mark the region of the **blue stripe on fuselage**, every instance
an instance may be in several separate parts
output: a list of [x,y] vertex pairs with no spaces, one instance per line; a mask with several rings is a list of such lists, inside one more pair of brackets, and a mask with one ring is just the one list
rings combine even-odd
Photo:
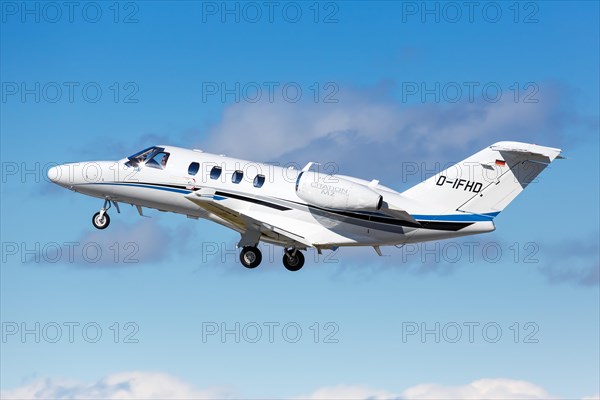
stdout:
[[468,222],[490,221],[500,213],[498,212],[492,212],[494,213],[478,214],[469,214],[447,215],[415,215],[411,214],[411,216],[417,220],[436,221]]
[[191,190],[186,190],[161,186],[146,185],[142,184],[121,183],[96,182],[98,183],[88,183],[84,185],[103,185],[126,186],[146,188],[173,192],[184,194],[188,194],[192,192]]

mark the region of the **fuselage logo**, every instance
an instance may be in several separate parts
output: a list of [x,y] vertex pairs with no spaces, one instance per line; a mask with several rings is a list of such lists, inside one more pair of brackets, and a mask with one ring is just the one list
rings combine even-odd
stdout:
[[332,185],[328,185],[318,182],[312,182],[311,184],[312,188],[314,188],[320,190],[323,195],[335,196],[337,194],[341,194],[345,196],[349,195],[348,194],[348,190],[344,188],[339,187]]

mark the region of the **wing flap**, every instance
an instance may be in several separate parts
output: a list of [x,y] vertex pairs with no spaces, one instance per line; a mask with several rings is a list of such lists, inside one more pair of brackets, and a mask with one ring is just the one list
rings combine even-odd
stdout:
[[209,212],[238,227],[241,232],[258,231],[263,235],[276,241],[287,242],[295,247],[302,248],[315,246],[304,237],[269,223],[260,220],[247,213],[231,209],[225,205],[216,200],[216,191],[213,189],[204,189],[204,188],[185,196],[186,198]]

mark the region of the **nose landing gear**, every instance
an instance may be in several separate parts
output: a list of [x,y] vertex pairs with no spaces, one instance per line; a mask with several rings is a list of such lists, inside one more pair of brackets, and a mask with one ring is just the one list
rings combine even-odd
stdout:
[[92,222],[95,228],[100,229],[105,229],[110,223],[110,218],[108,214],[107,215],[106,210],[102,209],[102,210],[98,212],[93,215]]
[[[110,218],[107,211],[111,206],[111,199],[110,201],[107,197],[104,202],[104,205],[100,211],[94,214],[92,218],[92,222],[95,228],[100,229],[104,229],[108,227],[110,223]],[[112,203],[114,203],[116,208],[117,208],[117,212],[120,212],[119,208],[116,202],[113,201]]]

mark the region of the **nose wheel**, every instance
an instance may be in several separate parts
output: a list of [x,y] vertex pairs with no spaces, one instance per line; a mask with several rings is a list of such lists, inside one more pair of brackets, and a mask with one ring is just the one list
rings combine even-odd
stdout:
[[[108,227],[110,223],[110,218],[107,211],[111,206],[111,201],[107,198],[105,200],[103,208],[98,212],[94,214],[92,218],[92,222],[95,228],[100,229],[104,229]],[[117,207],[117,211],[119,211],[119,208],[115,201],[115,206]]]
[[101,210],[103,211],[98,212],[93,215],[92,222],[95,228],[100,229],[105,229],[110,223],[110,218],[106,210]]
[[283,263],[286,269],[294,272],[299,270],[303,267],[305,260],[304,256],[303,256],[302,252],[296,249],[284,250]]

